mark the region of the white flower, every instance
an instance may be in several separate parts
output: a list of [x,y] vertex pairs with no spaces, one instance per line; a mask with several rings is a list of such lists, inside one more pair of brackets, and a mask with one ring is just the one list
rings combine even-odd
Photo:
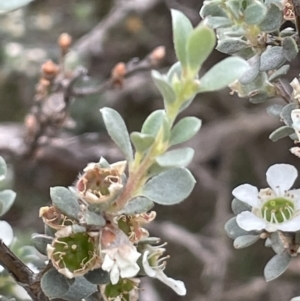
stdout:
[[[159,252],[164,249],[159,248],[156,253],[156,251],[154,251],[151,255],[148,249],[143,254],[143,258],[142,262],[145,273],[149,276],[153,278],[156,278],[174,290],[178,295],[182,296],[186,295],[186,290],[185,286],[183,282],[179,280],[175,280],[171,278],[166,276],[163,271],[165,267],[165,262],[161,262],[167,257],[163,258],[157,259],[157,255],[161,255],[157,252]],[[153,266],[149,264],[149,259]]]
[[112,284],[117,284],[120,278],[130,278],[136,276],[140,269],[136,261],[141,255],[136,249],[133,245],[128,245],[124,244],[114,248],[108,249],[102,251],[105,255],[104,260],[102,265],[102,269],[110,273],[110,279]]
[[[10,245],[13,239],[13,231],[10,225],[5,221],[0,221],[0,240],[1,240],[8,246]],[[0,264],[0,271],[1,273],[4,269]]]
[[239,227],[247,231],[258,230],[262,230],[264,229],[269,232],[274,232],[278,230],[294,232],[300,230],[300,189],[294,190],[289,190],[293,184],[298,174],[296,169],[294,166],[286,164],[275,164],[269,168],[266,174],[268,184],[272,188],[261,189],[260,191],[254,186],[247,184],[241,185],[234,189],[232,193],[237,199],[252,206],[252,212],[245,211],[237,215],[237,219],[236,220]]

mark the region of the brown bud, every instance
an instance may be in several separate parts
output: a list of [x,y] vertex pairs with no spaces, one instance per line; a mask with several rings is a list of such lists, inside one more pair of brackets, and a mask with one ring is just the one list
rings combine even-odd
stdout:
[[111,76],[114,79],[121,79],[125,76],[127,69],[126,71],[126,66],[123,62],[119,62],[121,63],[116,64],[114,68],[112,69]]
[[69,49],[71,45],[72,41],[72,37],[67,33],[63,33],[59,36],[58,43],[59,47],[62,49],[63,53],[66,53]]
[[165,48],[164,46],[161,46],[157,47],[151,52],[150,57],[151,60],[154,64],[159,62],[163,59],[164,59],[166,52]]
[[52,61],[50,60],[49,60],[43,64],[42,67],[42,72],[46,79],[51,79],[55,77],[59,72],[59,66]]

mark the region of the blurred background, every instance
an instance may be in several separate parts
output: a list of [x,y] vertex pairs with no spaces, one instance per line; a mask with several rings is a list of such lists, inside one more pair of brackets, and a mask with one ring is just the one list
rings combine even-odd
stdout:
[[[59,35],[65,31],[73,37],[73,47],[67,58],[67,64],[70,69],[83,65],[88,69],[90,78],[84,83],[87,87],[99,84],[109,77],[112,67],[119,62],[127,62],[136,57],[143,58],[156,47],[162,45],[166,47],[166,57],[159,70],[164,73],[176,61],[172,41],[170,7],[185,12],[195,26],[200,22],[199,11],[203,1],[195,0],[36,0],[24,9],[0,16],[0,154],[7,160],[9,167],[9,177],[1,188],[13,188],[18,194],[13,208],[3,217],[12,225],[20,243],[29,243],[30,233],[43,231],[43,225],[38,216],[38,207],[50,205],[49,188],[56,185],[65,186],[71,185],[88,162],[98,161],[101,155],[112,162],[123,157],[108,138],[102,123],[99,110],[102,106],[112,107],[121,113],[130,131],[138,131],[146,117],[154,110],[162,107],[162,100],[151,79],[149,71],[139,72],[126,80],[123,89],[108,90],[100,95],[74,99],[70,108],[70,114],[75,122],[73,128],[63,130],[55,145],[49,145],[37,153],[33,160],[22,156],[24,130],[23,121],[33,102],[35,87],[40,75],[40,67],[48,58],[58,63],[59,53],[57,41]],[[155,280],[142,280],[141,301],[205,301],[248,300],[283,301],[300,294],[300,261],[296,257],[286,273],[278,279],[267,284],[263,277],[263,267],[273,255],[273,251],[264,247],[263,240],[246,249],[236,251],[223,229],[225,223],[232,215],[230,207],[233,188],[242,183],[250,183],[259,187],[266,187],[265,173],[268,167],[275,163],[292,163],[299,169],[299,161],[287,150],[293,146],[293,141],[286,138],[275,143],[268,140],[269,134],[281,123],[267,114],[264,108],[273,103],[284,104],[281,99],[270,100],[266,103],[257,105],[250,104],[247,99],[240,99],[229,94],[229,88],[218,92],[198,95],[192,104],[180,117],[191,115],[202,119],[203,126],[198,134],[187,144],[195,149],[196,154],[190,168],[198,182],[191,196],[179,205],[172,207],[156,206],[157,219],[149,229],[153,236],[160,236],[168,242],[167,251],[171,256],[165,273],[173,278],[182,280],[186,283],[188,294],[184,297],[178,297],[172,290]],[[215,51],[203,67],[202,73],[225,56]],[[287,82],[298,75],[299,58],[287,77]],[[0,294],[5,294],[7,286],[4,282],[5,274],[0,274]]]

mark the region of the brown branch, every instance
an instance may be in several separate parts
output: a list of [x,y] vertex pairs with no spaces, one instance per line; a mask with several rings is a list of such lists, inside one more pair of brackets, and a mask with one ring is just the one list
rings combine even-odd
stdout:
[[130,1],[114,1],[115,3],[111,12],[96,26],[87,34],[77,41],[78,42],[74,45],[74,49],[80,56],[97,56],[99,59],[103,53],[103,49],[104,43],[111,29],[115,28],[117,24],[118,25],[132,12],[139,14],[143,14],[152,8],[162,0],[132,0]]
[[49,299],[45,296],[40,287],[39,274],[36,274],[27,267],[22,261],[18,259],[15,255],[4,243],[0,238],[0,264],[7,270],[17,283],[24,288],[33,301],[49,301]]

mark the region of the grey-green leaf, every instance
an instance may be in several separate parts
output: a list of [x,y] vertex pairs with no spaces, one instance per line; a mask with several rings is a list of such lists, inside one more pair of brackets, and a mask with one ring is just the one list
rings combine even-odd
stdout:
[[120,214],[132,215],[139,214],[143,213],[148,211],[154,207],[154,202],[149,199],[145,197],[140,197],[142,196],[134,198],[127,203],[123,209],[118,212]]
[[184,117],[172,128],[169,142],[170,146],[171,146],[182,143],[189,140],[190,139],[200,130],[202,124],[201,120],[195,117]]
[[227,221],[224,227],[225,231],[230,238],[235,239],[240,236],[249,235],[253,233],[244,230],[239,227],[236,221],[236,217],[234,217]]
[[47,250],[46,252],[47,246],[47,245],[52,243],[53,237],[44,234],[40,234],[34,233],[31,237],[31,241],[36,249],[42,254],[45,255],[47,255]]
[[14,191],[10,190],[4,190],[0,192],[0,207],[1,211],[0,212],[0,216],[4,215],[11,207],[12,206],[14,202],[16,197],[16,193]]
[[262,31],[266,32],[267,33],[273,32],[279,30],[283,20],[283,15],[280,9],[277,5],[272,3],[269,8],[267,13],[263,21],[258,25]]
[[275,279],[285,272],[291,260],[291,256],[287,253],[285,252],[280,254],[276,254],[266,265],[264,271],[264,276],[267,282],[271,281]]
[[132,132],[130,135],[131,140],[137,152],[141,152],[141,153],[147,150],[153,143],[155,139],[154,137],[150,135],[137,132]]
[[232,25],[232,21],[226,17],[213,16],[209,16],[205,18],[205,24],[206,24],[210,27],[214,29],[215,29],[223,27],[227,27],[231,25]]
[[3,0],[1,1],[0,2],[0,14],[6,13],[11,11],[16,10],[28,4],[34,0]]
[[283,126],[281,127],[280,127],[275,130],[269,135],[269,139],[273,141],[274,142],[278,141],[280,139],[287,137],[295,132],[293,128],[289,126]]
[[258,1],[255,1],[254,3],[248,6],[244,12],[244,19],[246,23],[250,25],[254,25],[258,24],[263,21],[267,13],[267,7],[262,3]]
[[223,40],[219,40],[218,44],[216,48],[219,51],[226,54],[233,54],[246,48],[249,46],[246,41],[244,41],[239,38],[227,38]]
[[102,114],[103,119],[107,130],[109,134],[112,139],[124,154],[127,161],[130,162],[133,160],[133,154],[132,147],[130,141],[128,132],[125,124],[124,121],[118,112],[110,108],[105,107],[100,110]]
[[0,156],[0,181],[1,181],[5,178],[7,171],[7,166],[5,160],[4,161],[3,157]]
[[242,212],[247,211],[251,211],[251,206],[235,198],[234,198],[231,204],[231,207],[234,214],[237,215],[241,213]]
[[53,268],[49,270],[42,276],[41,281],[41,287],[45,295],[50,299],[60,298],[68,291],[69,287],[69,286],[64,276],[57,271],[57,270]]
[[239,249],[247,247],[253,244],[260,239],[260,236],[258,235],[242,235],[244,236],[240,236],[235,239],[233,244],[236,249]]
[[292,126],[293,122],[291,118],[291,113],[294,109],[298,109],[298,105],[296,103],[292,103],[285,105],[280,114],[281,120],[282,118],[286,125],[291,126]]
[[284,75],[286,75],[288,72],[290,68],[290,66],[288,65],[284,65],[282,66],[277,70],[271,74],[268,80],[271,82],[276,80]]
[[187,169],[183,168],[172,168],[159,174],[148,181],[144,186],[142,190],[142,195],[148,198],[154,202],[159,204],[166,205],[171,205],[179,203],[189,196],[193,189],[195,184],[195,180],[191,173]]
[[156,110],[149,115],[143,124],[141,132],[144,134],[146,134],[154,137],[155,138],[158,133],[159,130],[163,124],[165,115],[165,111],[163,110]]
[[106,223],[106,222],[103,216],[92,211],[86,210],[88,211],[83,212],[83,217],[86,224],[90,226],[96,226],[100,227],[105,225]]
[[192,148],[186,147],[184,148],[183,148],[172,150],[169,151],[160,156],[156,157],[156,161],[160,166],[165,167],[180,167],[187,166],[191,161],[194,155],[194,151]]
[[[223,88],[234,82],[236,80],[240,78],[249,68],[249,64],[245,60],[238,57],[230,57],[225,59],[218,63],[214,66],[200,79],[199,92],[205,92],[218,90]],[[227,71],[230,70],[230,72]]]
[[78,220],[78,215],[80,211],[80,206],[76,197],[75,194],[65,187],[57,186],[58,187],[54,187],[50,188],[50,195],[54,206],[55,206],[63,213],[69,217]]
[[166,76],[161,74],[157,71],[153,69],[151,74],[155,84],[158,89],[163,97],[165,105],[166,108],[168,106],[175,102],[176,98],[175,92],[174,91],[171,85],[170,85]]
[[181,64],[184,68],[186,67],[188,62],[187,59],[186,47],[188,38],[190,35],[193,29],[193,27],[191,23],[187,17],[181,12],[177,10],[172,9],[171,12],[172,18],[173,38],[176,55]]
[[260,66],[260,71],[266,71],[273,70],[278,68],[285,62],[285,58],[283,54],[283,48],[280,46],[272,46],[262,53],[261,57]]
[[84,276],[89,282],[93,284],[98,284],[98,285],[102,284],[106,284],[109,283],[110,279],[109,274],[108,272],[103,270],[100,268],[93,270],[84,275]]
[[258,55],[256,55],[247,61],[248,62],[250,67],[243,75],[239,80],[241,84],[246,85],[248,84],[256,78],[259,72],[260,60],[260,56]]
[[284,242],[282,238],[283,234],[281,232],[275,231],[277,232],[272,232],[269,237],[271,244],[271,246],[275,253],[279,254],[283,253],[286,247]]
[[200,15],[203,19],[208,16],[210,15],[213,16],[219,16],[226,17],[226,12],[220,7],[219,3],[209,2],[211,3],[205,3],[202,7],[200,11]]
[[207,26],[203,25],[201,22],[192,32],[189,37],[187,43],[187,50],[188,64],[190,69],[197,73],[207,58],[213,50],[215,45],[216,40],[215,35],[213,30]]
[[274,104],[270,106],[266,108],[266,110],[268,114],[269,115],[273,117],[279,117],[281,112],[283,108],[283,106],[278,104]]
[[86,279],[85,277],[81,276],[79,277],[75,277],[75,281],[74,282],[70,287],[68,291],[65,295],[62,296],[63,299],[71,301],[81,301],[92,294],[97,291],[97,285],[93,284],[87,280]]
[[286,60],[287,60],[290,62],[295,59],[298,53],[298,47],[294,39],[295,38],[290,37],[286,37],[285,39],[284,37],[282,44],[283,50],[283,54]]

